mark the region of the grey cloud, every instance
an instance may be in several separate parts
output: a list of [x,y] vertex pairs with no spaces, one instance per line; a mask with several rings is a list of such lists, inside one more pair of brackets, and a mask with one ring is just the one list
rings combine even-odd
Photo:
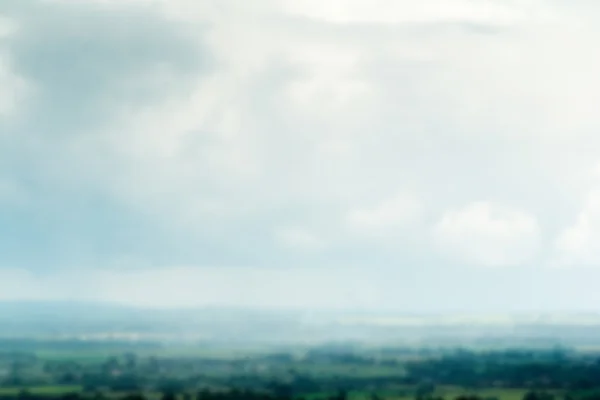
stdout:
[[211,67],[210,54],[201,50],[198,38],[189,36],[185,31],[155,12],[141,8],[120,8],[117,12],[98,5],[80,2],[66,3],[53,3],[31,2],[28,7],[23,6],[8,14],[19,22],[19,31],[11,40],[9,47],[18,70],[39,87],[35,109],[31,111],[29,131],[51,135],[80,134],[91,127],[102,125],[115,116],[115,111],[127,103],[145,101],[157,101],[163,93],[164,87],[152,87],[152,82],[141,85],[136,82],[140,75],[157,66],[164,66],[182,78]]
[[[168,257],[164,253],[175,254],[182,253],[180,243],[150,226],[133,210],[127,209],[89,182],[68,178],[74,170],[91,176],[95,167],[75,162],[72,155],[80,151],[72,146],[72,139],[103,132],[131,106],[162,101],[167,84],[169,89],[184,91],[188,79],[211,69],[213,64],[210,53],[203,50],[200,25],[192,34],[153,10],[136,7],[126,7],[113,11],[87,2],[59,3],[36,1],[7,1],[0,6],[0,13],[14,22],[17,30],[1,42],[16,71],[35,88],[19,120],[2,126],[0,137],[0,181],[8,181],[19,193],[19,201],[3,202],[0,211],[0,223],[6,238],[1,245],[3,254],[2,267],[49,268],[68,265],[93,266],[107,263],[118,254],[145,253],[148,245],[156,250],[152,256],[160,260]],[[161,71],[175,78],[161,82]],[[194,261],[182,256],[181,260]],[[156,82],[152,80],[157,71]]]
[[[545,74],[535,69],[556,53],[530,50],[559,35],[549,27],[463,23],[334,24],[273,13],[259,16],[224,7],[218,18],[200,17],[184,22],[132,4],[109,11],[100,5],[73,3],[33,3],[13,9],[9,14],[20,21],[22,29],[9,45],[20,72],[39,86],[39,96],[18,133],[7,140],[6,168],[13,168],[33,193],[57,196],[40,210],[63,216],[75,207],[78,217],[63,225],[58,216],[51,226],[66,238],[80,237],[80,251],[107,260],[113,254],[140,253],[162,265],[170,259],[192,264],[294,265],[355,263],[402,266],[432,266],[443,261],[429,253],[428,231],[448,209],[459,208],[474,201],[492,201],[539,214],[542,231],[558,230],[572,205],[562,192],[552,157],[561,153],[560,139],[546,139],[537,131],[551,128],[561,109],[545,102],[547,98],[563,100],[545,78],[562,78],[569,64]],[[419,224],[393,232],[387,245],[346,234],[342,222],[347,211],[384,201],[401,189],[416,193],[426,212]],[[330,235],[327,248],[309,255],[278,247],[272,233],[280,227],[304,224],[318,234]],[[571,119],[565,118],[555,130],[569,129]],[[104,221],[92,217],[96,209],[105,210]],[[47,238],[45,246],[61,248]],[[540,199],[552,198],[551,204],[541,204]],[[38,235],[42,243],[50,231]],[[57,264],[68,251],[56,255]],[[337,99],[348,102],[336,107]]]

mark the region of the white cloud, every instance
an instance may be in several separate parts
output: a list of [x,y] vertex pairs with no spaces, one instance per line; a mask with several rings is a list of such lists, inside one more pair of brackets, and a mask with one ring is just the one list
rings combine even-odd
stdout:
[[[159,3],[165,0],[115,0],[84,0],[88,3],[97,4],[105,6],[117,6],[121,5],[126,7],[132,5],[141,5]],[[78,0],[41,0],[41,2],[54,3],[60,3],[85,4],[85,3]]]
[[536,219],[531,215],[525,212],[500,205],[486,202],[476,202],[459,209],[446,212],[434,229],[434,238],[442,250],[464,262],[475,265],[492,266],[509,266],[522,264],[532,261],[538,250],[540,232]]
[[49,299],[53,300],[64,299],[68,299],[73,295],[76,290],[69,285],[71,279],[67,276],[59,276],[65,280],[63,281],[58,280],[56,276],[50,276],[36,273],[27,269],[2,266],[0,269],[0,301],[11,300],[30,300]]
[[[491,129],[493,138],[509,136],[526,145],[541,139],[537,132],[556,125],[568,131],[576,121],[585,120],[582,109],[564,92],[573,85],[573,78],[561,81],[562,67],[540,67],[551,56],[549,47],[531,51],[548,41],[556,52],[556,31],[545,26],[538,31],[479,36],[456,30],[417,36],[409,30],[390,31],[376,24],[369,27],[358,41],[324,23],[314,35],[301,26],[274,22],[285,17],[264,1],[255,11],[257,20],[249,19],[235,3],[224,3],[218,12],[191,13],[208,5],[181,1],[162,4],[171,12],[178,7],[189,17],[213,24],[204,39],[219,64],[217,70],[207,77],[204,71],[177,84],[177,76],[165,80],[165,101],[149,106],[128,105],[120,120],[112,123],[106,136],[87,137],[75,146],[84,163],[96,158],[116,160],[118,174],[110,173],[105,185],[125,201],[171,220],[199,221],[207,215],[262,213],[286,203],[312,207],[344,208],[350,199],[353,204],[371,203],[382,197],[392,181],[420,180],[428,192],[444,174],[421,175],[418,158],[435,157],[436,146],[430,146],[435,135],[465,137],[479,147],[487,146],[475,135]],[[382,16],[397,15],[414,22],[461,19],[460,15],[501,14],[509,7],[498,2],[486,2],[483,6],[457,0],[440,15],[439,7],[422,6],[401,2],[385,6],[358,1],[353,16],[368,15],[361,7]],[[448,162],[460,166],[465,157],[447,151]],[[532,2],[535,15],[546,7]],[[591,90],[585,104],[595,104]],[[351,219],[364,219],[359,210]],[[502,119],[501,133],[494,121]],[[468,176],[468,168],[455,173]],[[439,121],[440,127],[431,127],[432,121]],[[573,36],[586,32],[569,30]],[[311,8],[310,3],[292,3]],[[576,119],[569,110],[579,113]]]
[[10,38],[17,30],[17,24],[13,21],[0,15],[0,119],[11,116],[17,112],[20,104],[31,91],[31,84],[14,70],[12,60],[9,52],[5,49],[4,42],[10,40]]
[[[341,65],[348,66],[348,79],[352,80],[352,59],[346,60],[334,43],[327,48],[312,48],[312,41],[286,32],[277,33],[245,22],[239,25],[232,23],[216,26],[209,37],[215,56],[223,62],[221,68],[210,76],[198,75],[187,82],[184,88],[165,85],[165,101],[147,106],[127,107],[118,120],[113,122],[107,131],[75,139],[70,151],[78,163],[103,163],[108,159],[118,172],[97,177],[123,200],[154,214],[157,209],[171,221],[181,220],[195,224],[207,216],[226,215],[233,217],[263,212],[287,202],[301,203],[314,200],[318,203],[341,202],[357,187],[353,180],[355,171],[360,168],[351,152],[355,146],[353,133],[340,131],[332,132],[307,130],[298,134],[268,128],[279,108],[292,119],[314,122],[320,118],[338,122],[338,128],[347,129],[354,119],[344,116],[352,99],[343,82],[334,79],[346,79],[338,72]],[[302,70],[301,78],[283,84],[272,93],[264,93],[265,114],[252,111],[257,100],[250,95],[255,80],[271,68],[270,62],[276,54],[283,54],[282,61]],[[239,41],[231,43],[232,30],[238,34]],[[85,177],[89,181],[89,169],[84,169]],[[361,93],[356,93],[361,102],[365,100]],[[238,194],[247,188],[244,196]]]
[[287,228],[280,229],[275,232],[275,236],[278,241],[286,247],[303,250],[318,250],[324,248],[327,244],[324,238],[319,237],[318,235],[305,228],[297,227],[289,227]]
[[[152,269],[121,271],[116,270],[94,271],[88,277],[92,276],[96,285],[94,293],[97,298],[144,306],[175,307],[180,306],[216,304],[283,308],[290,307],[321,307],[346,308],[359,307],[371,304],[376,301],[377,293],[370,290],[370,284],[364,280],[364,270],[348,268],[341,269],[331,268],[326,274],[319,268],[292,269],[282,268],[265,268],[213,267],[209,266],[197,267],[172,266]],[[135,288],[126,282],[136,282]]]
[[[594,106],[600,102],[600,56],[594,50],[600,35],[598,11],[584,12],[580,3],[445,0],[347,1],[208,1],[190,0],[124,1],[95,1],[94,7],[106,6],[103,19],[124,11],[158,13],[160,22],[190,41],[185,53],[206,63],[182,72],[167,52],[127,74],[117,75],[110,84],[126,93],[151,91],[155,96],[119,96],[99,90],[89,116],[64,100],[51,105],[80,124],[53,137],[39,121],[51,121],[36,114],[14,148],[29,150],[31,181],[69,193],[86,191],[153,222],[157,232],[193,233],[227,247],[253,240],[282,266],[298,254],[291,250],[354,249],[361,261],[370,266],[373,247],[388,239],[388,249],[401,259],[408,250],[427,258],[431,239],[420,241],[434,215],[461,203],[468,206],[445,213],[435,228],[434,242],[457,259],[476,265],[511,265],[535,263],[540,237],[554,236],[557,232],[540,230],[559,226],[567,211],[578,177],[598,157],[600,120]],[[0,21],[0,115],[18,109],[25,82],[18,77],[13,56],[1,46],[8,30]],[[559,247],[584,259],[596,257],[590,247],[595,235],[593,206],[559,239]],[[54,1],[53,7],[89,7],[91,2],[69,1]],[[142,33],[113,38],[140,42],[141,49],[147,44]],[[52,74],[40,73],[40,89]],[[399,187],[410,193],[389,197]],[[540,223],[523,210],[535,210]],[[470,203],[479,198],[489,199],[489,203]],[[127,30],[136,31],[135,17]]]
[[339,24],[354,23],[373,23],[384,24],[454,22],[504,25],[519,22],[530,21],[541,15],[547,17],[543,3],[539,1],[506,2],[492,1],[480,1],[456,0],[452,1],[438,0],[431,0],[416,2],[408,0],[333,0],[326,2],[315,0],[288,0],[283,2],[288,12]]
[[359,110],[367,106],[373,100],[374,90],[371,83],[361,74],[363,51],[355,46],[348,46],[338,43],[315,43],[311,41],[305,41],[299,43],[289,51],[289,61],[302,70],[301,76],[288,84],[286,88],[289,105],[306,117],[333,120],[339,119],[340,115],[348,115],[348,109]]
[[588,194],[582,209],[577,216],[575,223],[563,230],[556,240],[557,259],[553,261],[557,264],[563,266],[600,266],[600,189],[596,189],[591,190]]
[[351,308],[370,306],[379,302],[381,295],[376,289],[376,282],[367,280],[364,269],[350,268],[331,268],[325,273],[319,268],[305,268],[301,269],[221,266],[161,266],[150,268],[61,269],[49,273],[36,273],[20,268],[0,268],[0,300],[64,300],[77,299],[89,301],[107,301],[137,306],[158,307],[182,307],[211,305],[280,308],[298,307],[319,308]]
[[0,15],[0,40],[3,40],[16,32],[17,28],[17,26],[15,22],[7,18]]
[[385,232],[392,228],[397,228],[405,225],[409,222],[413,222],[418,217],[421,210],[418,200],[413,196],[406,194],[399,194],[383,201],[371,207],[351,209],[346,216],[346,221],[349,225],[351,229],[364,233]]
[[0,117],[7,117],[12,115],[17,112],[20,104],[30,90],[30,86],[24,78],[15,73],[11,66],[10,59],[7,55],[0,54]]

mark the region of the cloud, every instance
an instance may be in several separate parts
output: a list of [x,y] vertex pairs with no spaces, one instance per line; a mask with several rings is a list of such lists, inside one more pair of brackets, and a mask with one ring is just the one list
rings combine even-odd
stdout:
[[600,264],[600,246],[597,244],[600,239],[600,189],[594,188],[589,191],[585,199],[583,206],[572,225],[565,228],[560,234],[556,240],[555,244],[556,250],[556,257],[553,261],[555,264],[563,266],[595,266]]
[[394,24],[403,23],[430,23],[447,22],[476,23],[488,25],[502,25],[526,21],[546,15],[542,2],[531,1],[511,4],[507,2],[492,1],[476,2],[465,0],[446,1],[442,0],[431,0],[417,3],[409,1],[380,0],[369,2],[358,0],[336,0],[325,3],[314,0],[306,0],[296,1],[284,1],[286,11],[295,14],[339,24],[360,23]]
[[[112,267],[100,269],[57,269],[51,273],[39,274],[16,268],[0,270],[0,299],[108,300],[114,303],[163,308],[214,305],[278,308],[331,309],[419,312],[474,312],[593,311],[599,299],[598,291],[594,289],[600,270],[550,269],[544,272],[544,283],[531,285],[532,281],[540,280],[540,270],[536,268],[521,268],[471,269],[467,277],[456,269],[446,267],[435,270],[421,268],[413,270],[408,274],[398,269],[351,267],[276,268],[202,265],[192,266],[163,265],[150,268],[125,269]],[[555,296],[559,293],[572,292],[572,296]],[[459,290],[467,284],[468,290]],[[423,296],[425,290],[429,295]]]
[[450,254],[457,256],[465,262],[476,265],[489,266],[507,266],[523,264],[532,261],[538,249],[539,235],[539,229],[536,219],[531,215],[525,212],[500,205],[486,202],[476,202],[468,205],[463,208],[446,212],[434,229],[434,237],[441,248]]
[[[319,268],[289,269],[257,267],[253,268],[231,266],[227,268],[208,266],[173,266],[150,269],[122,271],[111,269],[92,272],[96,286],[90,299],[99,298],[104,299],[109,298],[116,302],[155,307],[171,307],[214,304],[225,305],[244,305],[248,307],[286,308],[291,307],[364,307],[373,302],[373,298],[369,298],[369,284],[365,285],[363,277],[364,270],[348,268],[343,270],[333,269],[334,274],[322,274]],[[133,287],[126,283],[132,281],[138,283]]]
[[[0,301],[13,300],[61,300],[81,297],[76,294],[77,289],[73,286],[64,285],[64,283],[72,283],[72,279],[67,276],[49,276],[35,273],[30,270],[19,268],[8,267],[4,266],[0,271]],[[63,283],[59,281],[56,278],[64,279]]]
[[348,223],[352,229],[368,233],[400,227],[408,222],[414,221],[420,211],[420,205],[417,199],[404,193],[383,201],[373,207],[365,208],[359,208],[349,211],[346,217]]
[[13,116],[19,109],[25,99],[30,93],[32,89],[31,85],[25,78],[21,76],[15,71],[11,55],[6,44],[16,32],[18,28],[16,23],[0,14],[0,110],[0,122],[8,117]]
[[0,39],[4,39],[12,34],[17,29],[14,22],[7,18],[2,16],[1,18],[0,16]]
[[7,179],[3,181],[0,177],[0,204],[8,205],[9,204],[23,204],[26,200],[26,195],[20,187],[13,181]]
[[[331,2],[255,0],[251,6],[230,0],[70,1],[3,2],[0,26],[0,183],[0,232],[6,239],[0,244],[4,265],[32,270],[68,268],[99,269],[123,259],[142,270],[177,265],[228,269],[231,265],[259,268],[376,268],[403,281],[420,272],[434,278],[443,269],[467,277],[470,266],[542,264],[558,250],[573,260],[593,259],[594,205],[582,209],[580,200],[591,188],[586,174],[598,161],[600,120],[593,105],[598,104],[600,57],[593,51],[600,36],[600,8],[588,2],[542,1],[362,1]],[[16,123],[4,123],[17,114]]]
[[277,240],[287,247],[305,250],[317,250],[323,248],[326,244],[325,240],[307,229],[296,227],[288,227],[277,231],[275,235]]

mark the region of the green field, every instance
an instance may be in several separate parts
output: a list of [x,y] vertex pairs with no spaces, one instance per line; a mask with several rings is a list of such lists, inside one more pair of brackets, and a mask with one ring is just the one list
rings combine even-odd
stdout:
[[[26,387],[27,391],[33,394],[52,396],[65,394],[70,393],[77,393],[82,391],[82,387],[79,385],[47,385],[43,386],[36,386]],[[0,387],[0,395],[16,395],[24,389],[23,387]]]
[[[462,395],[476,395],[482,398],[492,398],[500,400],[522,400],[527,391],[526,389],[518,388],[488,388],[473,390],[450,386],[441,386],[435,390],[433,397],[441,396],[447,399],[453,399]],[[396,391],[385,390],[372,392],[358,391],[349,392],[349,400],[371,400],[373,393],[387,400],[415,400],[414,387],[406,386],[403,389],[399,387]],[[304,397],[308,400],[321,399],[335,395],[335,392],[316,392]],[[401,394],[404,390],[405,394]]]
[[[440,387],[435,391],[435,396],[441,396],[445,398],[452,399],[464,394],[475,394],[483,398],[495,398],[499,400],[521,400],[526,392],[526,389],[516,389],[504,388],[500,389],[494,388],[474,390],[469,390],[453,387]],[[26,388],[28,392],[39,395],[54,396],[82,392],[82,387],[77,385],[49,385],[47,386],[34,386]],[[398,395],[397,392],[389,391],[382,391],[375,393],[388,400],[414,400],[414,394]],[[371,400],[372,393],[356,391],[349,393],[349,400]],[[0,395],[16,395],[23,390],[21,387],[2,387],[0,390]],[[303,397],[309,400],[316,399],[320,399],[334,395],[334,392],[316,392]],[[161,393],[157,392],[146,392],[145,395],[150,399],[160,398]],[[112,392],[109,397],[120,397],[126,395],[127,393]]]
[[[80,342],[43,345],[37,342],[19,343],[20,349],[10,350],[12,342],[6,341],[0,354],[0,400],[48,400],[58,400],[64,395],[77,393],[80,399],[123,399],[132,394],[142,394],[147,400],[160,400],[168,394],[168,400],[330,400],[453,400],[460,396],[474,396],[474,400],[521,400],[533,390],[539,388],[549,396],[537,400],[563,400],[567,394],[574,400],[600,400],[600,381],[598,385],[598,397],[581,397],[584,390],[590,391],[590,385],[585,383],[586,377],[600,377],[600,360],[594,360],[594,354],[535,350],[473,352],[462,349],[442,350],[387,349],[323,346],[312,348],[293,347],[289,349],[256,347],[249,348],[220,346],[186,345],[131,347],[110,345],[81,348]],[[240,393],[256,393],[255,397],[241,397]],[[207,390],[212,394],[196,398]],[[572,387],[568,393],[558,388]],[[564,368],[565,363],[570,363],[570,368]]]

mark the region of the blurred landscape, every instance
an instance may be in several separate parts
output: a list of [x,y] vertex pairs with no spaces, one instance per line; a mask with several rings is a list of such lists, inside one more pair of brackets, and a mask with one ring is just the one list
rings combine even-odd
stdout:
[[0,0],[0,400],[600,400],[600,51],[600,0]]
[[289,399],[390,399],[529,400],[559,398],[592,400],[600,396],[600,318],[594,314],[534,315],[411,315],[358,312],[235,309],[212,307],[176,310],[154,310],[98,303],[37,302],[8,302],[0,304],[0,397],[7,399],[95,398],[228,400]]
[[0,337],[54,340],[58,339],[89,340],[125,340],[134,342],[181,343],[205,342],[234,344],[295,345],[319,344],[330,341],[353,341],[364,344],[449,346],[543,346],[564,345],[578,348],[600,346],[600,314],[588,313],[455,314],[416,314],[314,310],[286,310],[216,307],[177,309],[158,309],[129,307],[105,303],[63,302],[0,302]]

